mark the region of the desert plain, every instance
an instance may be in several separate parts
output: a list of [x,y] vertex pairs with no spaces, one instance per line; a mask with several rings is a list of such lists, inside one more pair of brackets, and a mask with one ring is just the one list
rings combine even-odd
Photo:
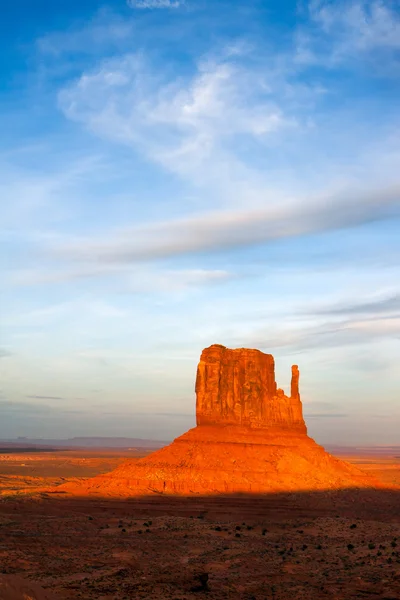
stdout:
[[53,597],[61,599],[121,600],[134,598],[190,600],[198,597],[243,599],[332,598],[400,598],[400,448],[372,449],[346,451],[346,460],[383,481],[386,487],[378,490],[340,490],[291,494],[245,494],[174,496],[159,495],[119,498],[68,497],[41,491],[103,473],[118,466],[126,459],[136,461],[148,451],[98,449],[3,453],[0,457],[1,494],[0,507],[0,567],[3,575],[13,575],[38,583]]

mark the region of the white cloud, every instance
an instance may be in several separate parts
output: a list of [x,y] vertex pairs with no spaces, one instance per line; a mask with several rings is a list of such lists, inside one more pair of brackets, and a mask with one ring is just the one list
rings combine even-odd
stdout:
[[[376,52],[386,52],[386,63],[390,56],[390,65],[398,63],[395,52],[400,48],[400,14],[396,6],[397,2],[389,2],[385,0],[342,0],[335,2],[328,0],[311,0],[308,5],[310,21],[313,26],[302,27],[297,34],[297,62],[305,64],[317,63],[326,66],[335,66],[341,63],[350,63],[361,56],[368,57],[374,63]],[[386,73],[391,71],[381,58],[376,64],[377,68]]]
[[77,26],[69,28],[66,30],[54,31],[38,38],[36,42],[37,49],[41,55],[42,68],[43,66],[43,57],[59,59],[61,55],[71,53],[96,54],[108,48],[117,48],[128,41],[133,36],[135,24],[133,20],[125,19],[107,10],[102,9],[89,21],[83,26]]
[[105,61],[95,70],[87,72],[60,92],[59,105],[68,118],[83,123],[88,129],[105,138],[131,146],[173,172],[200,180],[224,177],[224,169],[229,162],[231,174],[242,167],[234,157],[232,141],[239,136],[246,136],[261,141],[273,133],[296,124],[294,119],[285,115],[280,105],[275,100],[268,84],[266,73],[243,68],[231,60],[220,61],[204,60],[198,63],[196,72],[189,78],[170,77],[167,81],[161,72],[153,71],[141,55],[127,54],[121,57]]
[[325,33],[346,36],[347,44],[362,50],[367,50],[384,47],[400,48],[400,17],[398,12],[390,7],[392,3],[383,0],[367,1],[363,0],[339,2],[329,2],[325,0],[311,0],[310,5],[310,16],[322,29]]
[[298,198],[272,204],[268,203],[263,208],[242,210],[218,211],[167,221],[118,230],[109,236],[103,235],[98,239],[83,238],[64,242],[52,246],[49,251],[53,256],[97,264],[126,264],[195,253],[250,246],[275,240],[289,238],[352,227],[384,219],[391,215],[398,215],[400,208],[400,185],[385,189],[381,188],[374,191],[367,191],[363,189],[351,189],[339,195],[308,199]]
[[[76,268],[63,268],[59,266],[57,270],[37,268],[15,271],[7,280],[7,285],[20,286],[47,285],[68,283],[73,281],[114,276],[118,277],[122,282],[122,287],[132,293],[140,293],[159,292],[166,293],[187,290],[224,282],[237,276],[224,269],[169,269],[133,268],[123,262],[116,264],[83,265]],[[113,316],[113,311],[96,302],[93,311],[100,316]]]
[[127,0],[127,4],[130,8],[143,9],[162,9],[177,8],[184,4],[184,0]]

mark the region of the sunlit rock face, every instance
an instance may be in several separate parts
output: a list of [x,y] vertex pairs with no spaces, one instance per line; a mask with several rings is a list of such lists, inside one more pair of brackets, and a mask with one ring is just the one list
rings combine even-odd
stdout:
[[219,345],[213,345],[202,352],[197,371],[196,386],[196,410],[197,426],[177,438],[169,445],[140,460],[124,462],[112,472],[82,482],[61,486],[56,490],[78,495],[117,496],[126,497],[147,494],[201,494],[270,493],[275,492],[321,490],[356,487],[371,487],[377,483],[355,467],[332,456],[307,435],[299,392],[299,370],[296,364],[292,368],[291,393],[289,398],[276,384],[273,356],[253,349],[229,349]]
[[298,389],[299,373],[297,365],[292,368],[292,395],[288,397],[278,388],[275,379],[275,365],[273,356],[257,350],[240,348],[232,350],[220,345],[213,345],[202,352],[197,371],[196,386],[196,417],[197,425],[236,425],[254,428],[272,428],[287,429],[298,432],[306,433]]

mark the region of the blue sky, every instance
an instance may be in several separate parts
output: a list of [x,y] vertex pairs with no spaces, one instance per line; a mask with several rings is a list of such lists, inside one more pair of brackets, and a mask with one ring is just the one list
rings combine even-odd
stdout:
[[293,1],[128,0],[63,2],[16,0],[3,12],[0,27],[0,174],[2,265],[0,300],[1,437],[97,435],[173,438],[194,424],[194,376],[201,349],[213,343],[257,348],[275,355],[278,384],[289,390],[291,363],[300,364],[302,399],[310,433],[321,443],[386,444],[399,442],[400,336],[400,107],[400,5],[397,0]]

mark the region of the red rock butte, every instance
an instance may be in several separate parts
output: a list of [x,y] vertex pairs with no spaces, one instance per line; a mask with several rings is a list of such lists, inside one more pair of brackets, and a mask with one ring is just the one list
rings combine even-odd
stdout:
[[300,433],[307,433],[303,417],[298,386],[299,380],[298,366],[292,366],[292,375],[291,396],[287,397],[277,386],[275,379],[275,365],[273,356],[257,350],[241,349],[230,350],[220,345],[214,345],[202,351],[197,371],[196,386],[196,416],[197,426],[216,426],[233,425],[261,429],[275,428]]
[[196,387],[196,418],[197,426],[176,439],[169,445],[139,460],[128,460],[110,473],[77,483],[60,486],[57,490],[71,493],[75,495],[120,496],[126,497],[145,494],[214,494],[243,492],[254,493],[319,490],[375,486],[377,483],[355,467],[332,456],[307,435],[299,391],[299,370],[296,364],[292,367],[291,396],[286,396],[282,389],[276,388],[274,356],[254,349],[232,349],[216,344],[203,350],[197,370]]

